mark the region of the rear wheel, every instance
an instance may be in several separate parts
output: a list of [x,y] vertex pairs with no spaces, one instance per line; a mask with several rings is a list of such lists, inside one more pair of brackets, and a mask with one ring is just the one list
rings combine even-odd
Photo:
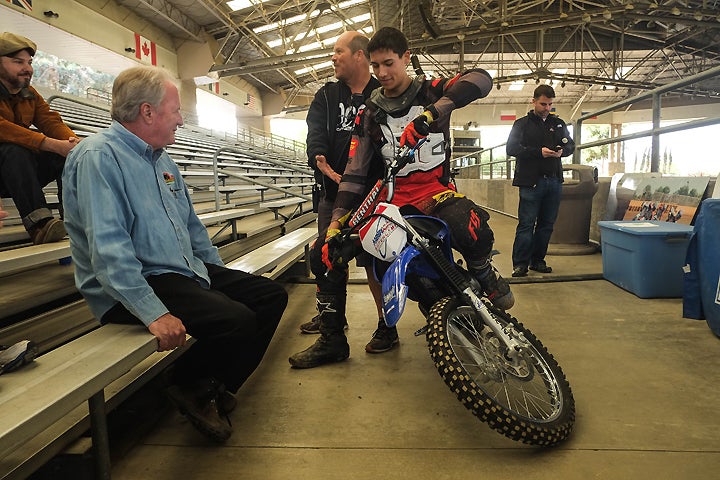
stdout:
[[571,432],[575,417],[574,401],[570,387],[560,367],[553,357],[535,336],[514,318],[488,304],[488,309],[509,334],[524,345],[514,357],[510,355],[504,343],[485,325],[477,312],[454,297],[446,297],[437,302],[430,311],[427,338],[431,356],[442,378],[463,404],[478,418],[500,433],[514,440],[533,445],[552,446],[565,439]]

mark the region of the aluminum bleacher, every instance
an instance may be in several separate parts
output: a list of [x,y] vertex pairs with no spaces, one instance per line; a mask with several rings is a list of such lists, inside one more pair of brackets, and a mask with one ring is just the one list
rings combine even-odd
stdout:
[[[120,333],[111,328],[99,326],[75,288],[68,241],[38,246],[31,245],[10,202],[6,202],[12,215],[0,231],[0,337],[5,344],[28,338],[37,344],[40,354],[36,368],[19,370],[1,377],[0,407],[5,413],[0,419],[0,478],[25,478],[79,437],[92,425],[98,471],[108,468],[105,447],[104,416],[169,364],[180,352],[153,354],[153,338],[142,326],[123,326]],[[308,246],[316,237],[315,219],[307,193],[313,177],[303,162],[293,158],[281,158],[278,152],[214,137],[189,126],[178,130],[176,143],[167,150],[177,162],[190,189],[194,206],[224,261],[233,267],[275,278],[306,256]],[[111,124],[107,107],[98,107],[57,97],[51,104],[79,135],[86,136]],[[122,344],[114,356],[88,354],[88,345],[111,344],[118,334],[122,335]],[[32,396],[33,402],[24,401],[12,392],[29,385],[44,393]],[[47,190],[48,199],[57,201],[56,192],[51,185]]]

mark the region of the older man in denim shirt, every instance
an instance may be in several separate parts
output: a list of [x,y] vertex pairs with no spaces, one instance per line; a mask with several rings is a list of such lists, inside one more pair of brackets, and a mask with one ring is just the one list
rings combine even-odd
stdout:
[[287,304],[287,294],[281,286],[266,278],[226,268],[193,209],[188,190],[177,167],[163,148],[175,142],[175,130],[183,124],[178,92],[167,73],[155,67],[135,67],[120,73],[113,86],[112,125],[87,139],[68,157],[63,176],[65,187],[65,219],[76,269],[76,284],[96,316],[104,323],[143,323],[157,339],[160,351],[184,346],[187,332],[198,340],[176,363],[168,394],[197,429],[219,443],[225,441],[232,432],[229,424],[221,419],[235,404],[233,395],[260,363]]

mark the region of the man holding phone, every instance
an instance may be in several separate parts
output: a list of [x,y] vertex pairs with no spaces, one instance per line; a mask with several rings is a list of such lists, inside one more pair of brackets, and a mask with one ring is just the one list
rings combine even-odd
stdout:
[[513,268],[512,277],[527,277],[528,269],[543,273],[551,273],[552,269],[545,261],[549,242],[558,213],[561,195],[561,185],[563,181],[561,157],[568,156],[573,153],[575,146],[564,121],[551,112],[555,93],[551,86],[543,84],[535,89],[532,101],[533,109],[525,116],[515,121],[512,127],[506,146],[507,155],[516,157],[513,185],[519,187],[518,224],[512,252]]

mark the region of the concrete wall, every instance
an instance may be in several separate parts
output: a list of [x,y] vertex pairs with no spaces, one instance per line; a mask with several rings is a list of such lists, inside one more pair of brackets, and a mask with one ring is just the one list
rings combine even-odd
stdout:
[[[491,210],[496,211],[517,218],[518,198],[518,188],[511,185],[513,180],[503,179],[494,179],[490,180],[480,179],[456,179],[457,185],[460,192],[466,195],[476,203]],[[604,219],[610,187],[610,177],[600,177],[598,183],[598,189],[592,199],[592,208],[590,226],[590,240],[599,243],[601,238],[597,222]],[[558,218],[557,222],[572,221],[572,219],[564,218]]]

